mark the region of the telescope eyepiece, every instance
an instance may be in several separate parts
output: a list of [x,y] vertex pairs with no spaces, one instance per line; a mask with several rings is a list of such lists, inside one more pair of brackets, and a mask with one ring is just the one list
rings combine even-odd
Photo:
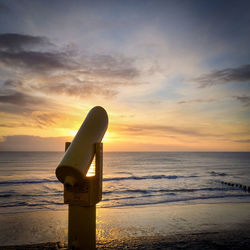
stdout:
[[75,179],[71,176],[67,176],[65,179],[64,184],[67,189],[72,188],[75,184]]

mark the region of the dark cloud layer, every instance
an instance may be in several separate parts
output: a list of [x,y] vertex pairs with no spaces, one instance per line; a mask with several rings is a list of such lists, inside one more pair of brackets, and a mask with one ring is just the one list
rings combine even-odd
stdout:
[[250,96],[243,95],[241,96],[234,96],[234,98],[235,98],[239,101],[245,106],[249,107],[250,105]]
[[250,64],[246,64],[241,66],[237,68],[229,68],[221,70],[218,70],[202,76],[195,78],[191,79],[194,81],[199,83],[201,88],[202,87],[206,87],[222,83],[235,82],[249,82],[250,80]]
[[181,101],[179,101],[178,104],[185,104],[200,103],[207,103],[214,102],[217,100],[215,99],[197,99],[193,100]]
[[247,139],[243,140],[234,140],[234,142],[243,143],[250,143],[250,139]]
[[51,51],[48,49],[52,43],[46,37],[26,35],[22,34],[12,33],[6,33],[4,34],[0,34],[0,65],[7,66],[10,71],[18,68],[24,70],[24,72],[28,71],[39,72],[46,73],[44,72],[55,70],[65,70],[74,68],[75,66],[72,59],[73,56],[72,53],[64,51]]
[[23,83],[19,80],[12,80],[8,79],[10,80],[6,80],[3,85],[4,87],[8,89],[9,88],[17,88],[23,85]]
[[19,51],[29,48],[39,46],[52,45],[47,38],[39,36],[34,36],[21,34],[13,33],[3,33],[5,34],[0,34],[0,50],[3,51]]
[[10,103],[6,103],[0,102],[0,108],[2,115],[3,113],[8,114],[22,116],[27,116],[27,115],[32,113],[35,110],[41,109],[42,108],[38,106],[40,105],[22,105],[14,104],[14,105]]
[[0,63],[1,63],[9,67],[18,68],[23,68],[23,69],[28,71],[43,72],[55,70],[64,70],[73,68],[73,65],[67,54],[58,52],[58,53],[45,52],[33,51],[8,52],[7,52],[3,51],[5,52],[0,52]]
[[28,105],[41,104],[42,102],[43,101],[39,98],[35,97],[19,92],[15,91],[11,91],[10,93],[0,93],[0,103],[5,103],[17,105],[24,105],[24,106]]
[[[38,91],[42,91],[48,94],[51,93],[64,94],[72,96],[74,95],[83,97],[95,94],[111,97],[117,93],[116,86],[122,86],[140,84],[135,80],[141,73],[134,65],[135,59],[121,55],[109,55],[103,54],[91,55],[82,55],[80,51],[65,51],[65,49],[57,47],[57,50],[50,51],[47,45],[53,44],[45,37],[17,34],[0,34],[0,66],[14,75],[18,72],[19,76],[25,76],[26,73],[31,73],[37,77],[42,77],[44,81],[34,88]],[[56,78],[58,76],[62,78],[70,76],[70,79],[59,81],[49,81],[52,76]],[[14,82],[18,82],[18,78],[7,82],[5,85],[14,88]],[[37,84],[33,81],[33,86]]]

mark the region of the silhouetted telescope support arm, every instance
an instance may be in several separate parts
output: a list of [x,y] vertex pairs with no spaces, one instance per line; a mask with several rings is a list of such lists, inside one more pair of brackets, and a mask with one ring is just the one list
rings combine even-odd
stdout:
[[[96,204],[102,199],[102,183],[103,151],[101,142],[108,126],[108,117],[106,112],[102,107],[98,106],[90,110],[87,116],[71,144],[66,143],[66,150],[65,154],[56,170],[56,176],[64,185],[64,203],[69,204],[68,240],[69,248],[78,249],[96,249]],[[95,176],[86,176],[93,160],[95,158]]]

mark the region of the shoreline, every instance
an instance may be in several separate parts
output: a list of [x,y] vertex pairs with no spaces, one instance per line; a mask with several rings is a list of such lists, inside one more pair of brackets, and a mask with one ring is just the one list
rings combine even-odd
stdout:
[[[116,210],[123,210],[121,209],[128,210],[126,209],[148,208],[166,206],[197,206],[202,205],[200,206],[213,205],[225,205],[250,204],[250,202],[249,201],[239,200],[234,200],[233,202],[231,196],[228,201],[225,200],[224,199],[222,203],[220,198],[219,198],[199,199],[200,198],[181,201],[160,202],[158,203],[138,204],[134,205],[112,206],[108,207],[104,206],[102,207],[97,204],[96,209],[100,209],[109,210],[109,209]],[[64,208],[66,209],[36,209],[28,211],[22,211],[0,212],[0,216],[5,215],[25,214],[30,213],[45,212],[43,213],[50,212],[63,212],[68,211],[68,207]],[[203,201],[205,200],[207,202],[197,203],[195,202],[197,201]],[[65,206],[69,206],[66,203]],[[213,201],[208,201],[211,199]]]

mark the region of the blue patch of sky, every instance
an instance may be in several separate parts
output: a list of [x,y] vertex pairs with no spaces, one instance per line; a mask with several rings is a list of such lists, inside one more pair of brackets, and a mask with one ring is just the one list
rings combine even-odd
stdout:
[[223,84],[223,87],[229,89],[231,94],[240,95],[245,95],[250,93],[250,81],[246,82],[238,82],[232,81],[234,82],[230,82]]
[[242,65],[249,64],[250,62],[250,52],[243,55],[237,55],[223,54],[214,57],[206,58],[201,62],[201,66],[211,71],[216,70],[220,70],[228,68],[236,68]]
[[183,97],[183,95],[179,90],[187,87],[185,83],[182,80],[182,76],[177,76],[171,79],[171,80],[169,79],[166,81],[162,83],[162,87],[153,92],[152,94],[154,97],[156,99],[160,101],[168,100],[169,101],[178,101],[182,99]]

